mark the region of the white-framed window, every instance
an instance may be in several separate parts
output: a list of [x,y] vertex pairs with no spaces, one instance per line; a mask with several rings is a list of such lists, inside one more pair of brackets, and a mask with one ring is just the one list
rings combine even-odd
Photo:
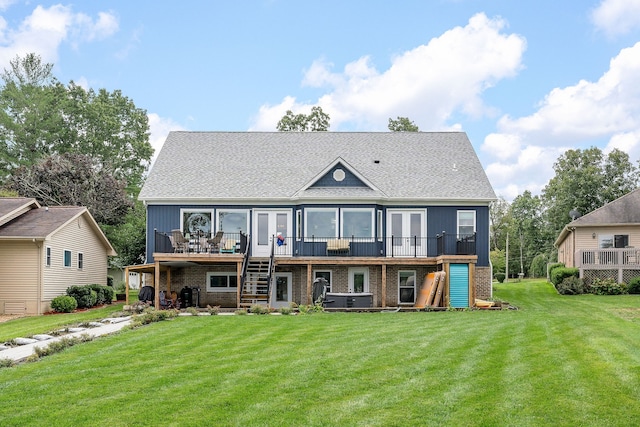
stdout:
[[382,241],[383,239],[383,211],[378,209],[377,214],[377,237],[378,241]]
[[398,273],[398,298],[399,304],[415,304],[416,288],[416,272],[411,270],[400,270]]
[[184,234],[194,235],[200,233],[207,237],[209,237],[213,231],[213,224],[212,220],[213,216],[213,210],[185,209],[181,209],[181,229]]
[[245,209],[217,209],[216,214],[217,219],[216,223],[218,227],[216,231],[222,231],[227,234],[236,233],[248,233],[249,227],[249,210]]
[[374,214],[375,210],[372,208],[341,208],[341,234],[343,238],[349,238],[353,237],[360,240],[364,239],[373,241],[375,228],[374,225],[375,219]]
[[369,292],[369,269],[366,267],[353,267],[348,269],[348,291],[356,293]]
[[63,255],[63,266],[66,267],[71,267],[72,261],[72,252],[69,250],[64,250]]
[[324,278],[327,282],[327,292],[331,292],[332,275],[332,271],[330,270],[314,270],[313,273],[313,277],[314,281],[318,278]]
[[296,240],[299,241],[302,239],[302,211],[300,210],[296,210]]
[[237,272],[207,272],[207,292],[235,292],[237,288]]
[[309,239],[313,237],[317,240],[323,240],[338,237],[338,229],[337,225],[338,215],[338,208],[307,208],[305,211],[305,221],[304,225],[305,231],[305,239]]
[[457,213],[457,234],[459,239],[471,236],[476,232],[476,212],[473,210],[459,210]]
[[83,262],[84,258],[83,253],[79,252],[78,251],[77,259],[77,263],[78,269],[82,270],[84,266]]
[[46,253],[45,258],[45,263],[46,267],[51,267],[52,261],[52,252],[51,247],[47,246],[45,250]]

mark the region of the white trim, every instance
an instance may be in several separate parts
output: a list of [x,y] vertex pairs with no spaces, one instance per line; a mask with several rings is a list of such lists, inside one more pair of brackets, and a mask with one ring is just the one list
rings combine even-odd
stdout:
[[344,212],[366,212],[370,213],[371,222],[370,223],[370,236],[365,237],[363,236],[355,236],[358,241],[369,242],[373,242],[375,238],[375,208],[362,208],[344,207],[340,209],[340,237],[350,239],[352,235],[345,235],[344,230]]
[[318,270],[314,270],[312,271],[312,275],[314,282],[318,277],[315,275],[318,273],[329,273],[329,280],[328,287],[327,291],[330,292],[332,291],[333,271],[331,270],[324,269],[320,269]]
[[363,292],[368,293],[370,288],[369,283],[369,267],[349,267],[348,270],[348,292],[355,292],[354,287],[354,275],[363,273],[364,277]]
[[[72,257],[73,252],[71,250],[65,249],[63,251],[63,268],[72,268],[73,264],[73,255]],[[66,264],[66,255],[67,251],[70,255],[69,258],[70,262],[68,266],[64,264]]]
[[377,212],[377,228],[376,226],[377,240],[380,242],[382,242],[384,238],[384,212],[382,209],[378,209]]
[[237,281],[237,272],[233,271],[227,272],[206,272],[206,293],[227,292],[237,292],[237,286],[233,287],[229,286],[225,287],[210,287],[210,279],[212,276],[219,277],[227,277],[227,284],[230,285],[230,278],[234,277]]
[[460,231],[460,214],[463,213],[472,213],[473,215],[473,233],[476,233],[477,229],[477,224],[476,211],[474,210],[457,210],[456,223],[456,231],[458,238],[459,238],[461,234]]
[[361,181],[369,188],[382,194],[384,193],[355,169],[346,161],[341,157],[337,157],[336,159],[321,171],[296,192],[292,198],[297,198],[299,194],[303,192],[312,186],[325,176],[330,171],[339,164],[342,164],[344,167],[346,169],[355,176]]
[[[221,231],[220,224],[220,212],[227,213],[246,213],[246,222],[245,226],[246,228],[242,231],[246,233],[250,232],[251,209],[248,208],[244,209],[238,209],[217,208],[215,211],[215,231]],[[228,233],[238,233],[240,230],[222,230]]]
[[[397,278],[398,295],[398,304],[403,304],[411,305],[415,304],[416,299],[417,287],[417,274],[416,270],[399,270]],[[413,282],[413,301],[409,302],[402,302],[400,296],[401,294],[400,289],[407,289],[411,287],[406,285],[401,287],[400,282],[402,272],[403,273],[412,273],[414,278]]]
[[[304,240],[309,239],[314,235],[316,239],[320,239],[314,241],[322,241],[322,239],[333,238],[337,238],[340,231],[338,222],[338,218],[339,208],[337,207],[326,208],[326,207],[317,208],[313,207],[308,207],[304,209]],[[335,231],[334,236],[315,236],[315,234],[308,232],[309,221],[308,220],[308,212],[334,212],[335,227]]]
[[296,225],[295,235],[296,241],[301,241],[303,236],[303,231],[302,210],[300,209],[296,209],[295,213]]
[[[210,223],[209,225],[210,229],[210,233],[215,233],[215,225],[214,220],[215,218],[214,213],[214,209],[209,209],[187,208],[180,208],[180,229],[183,233],[185,232],[184,217],[185,213],[206,213],[210,215]],[[186,231],[189,232],[191,231]]]

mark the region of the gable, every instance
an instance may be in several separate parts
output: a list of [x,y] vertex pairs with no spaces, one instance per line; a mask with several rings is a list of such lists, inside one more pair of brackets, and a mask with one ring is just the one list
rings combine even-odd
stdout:
[[308,188],[320,188],[343,187],[358,187],[371,188],[366,184],[349,168],[345,166],[342,162],[339,162],[332,167],[323,175],[312,184]]

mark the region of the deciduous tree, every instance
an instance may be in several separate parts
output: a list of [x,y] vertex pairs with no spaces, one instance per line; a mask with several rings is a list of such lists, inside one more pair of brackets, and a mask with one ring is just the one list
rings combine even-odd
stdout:
[[290,110],[288,110],[278,123],[277,128],[278,131],[328,131],[330,124],[330,116],[326,113],[323,112],[322,108],[318,106],[314,106],[309,115],[301,114],[295,114]]
[[394,132],[418,132],[419,130],[418,126],[412,121],[406,117],[402,117],[398,116],[396,120],[389,118],[388,129]]

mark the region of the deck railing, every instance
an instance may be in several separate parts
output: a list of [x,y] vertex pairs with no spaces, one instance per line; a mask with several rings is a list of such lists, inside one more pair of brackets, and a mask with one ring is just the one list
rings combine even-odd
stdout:
[[606,249],[586,250],[576,251],[576,267],[587,268],[609,268],[640,267],[640,249],[632,248],[610,248]]
[[[273,236],[273,248],[275,256],[309,256],[313,257],[324,256],[347,257],[433,257],[441,255],[476,255],[476,234],[461,236],[454,234],[443,233],[430,237],[408,236],[392,236],[384,238],[367,238],[351,236],[338,238],[333,237],[311,236],[298,239],[294,237],[285,237],[278,242]],[[226,241],[231,240],[236,242],[235,253],[245,253],[249,240],[249,236],[242,233],[224,233],[223,239],[216,249],[209,241],[213,237],[208,233],[202,233],[196,236],[188,235],[189,244],[177,249],[170,240],[171,233],[155,230],[154,253],[216,254],[221,253],[231,253],[228,249],[224,250]]]

